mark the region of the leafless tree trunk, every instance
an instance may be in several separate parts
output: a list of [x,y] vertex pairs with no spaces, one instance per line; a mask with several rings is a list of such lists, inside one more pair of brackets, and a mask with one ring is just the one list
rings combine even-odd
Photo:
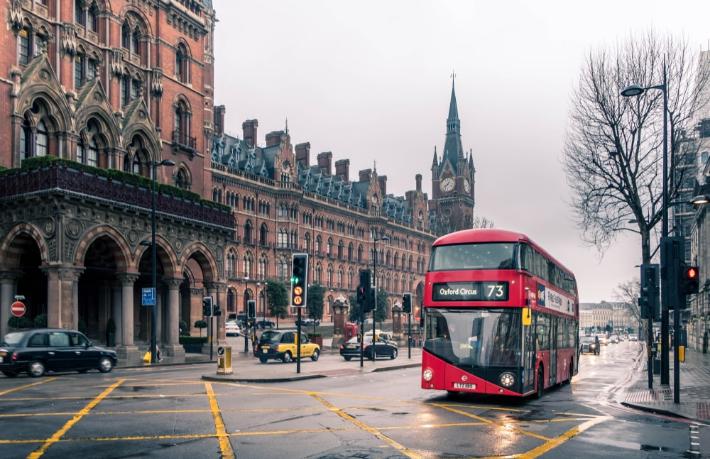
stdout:
[[476,229],[483,228],[493,228],[494,226],[494,221],[489,219],[486,217],[475,216],[472,223],[472,228]]
[[[699,65],[696,56],[685,42],[671,37],[661,38],[650,32],[640,37],[633,37],[614,48],[590,53],[583,67],[578,87],[575,91],[564,153],[564,165],[568,181],[573,193],[571,203],[584,239],[603,252],[621,231],[629,231],[640,235],[642,263],[650,263],[652,256],[651,246],[656,244],[656,235],[653,230],[662,217],[663,96],[661,91],[649,90],[639,97],[622,97],[619,92],[631,83],[647,87],[662,84],[664,61],[667,68],[669,108],[669,150],[673,155],[692,129],[691,123],[695,113],[704,106],[706,98],[701,90],[709,81],[708,65]],[[677,196],[682,179],[677,176],[669,186],[669,203]]]
[[618,301],[627,305],[632,315],[638,322],[642,321],[638,304],[638,299],[640,295],[640,284],[639,280],[635,279],[627,282],[620,283],[615,290],[615,296]]

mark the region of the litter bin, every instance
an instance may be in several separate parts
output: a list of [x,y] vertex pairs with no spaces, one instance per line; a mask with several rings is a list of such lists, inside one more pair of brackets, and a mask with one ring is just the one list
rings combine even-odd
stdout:
[[219,346],[217,349],[217,364],[218,362],[217,374],[227,375],[233,373],[232,364],[232,350],[231,346]]
[[661,373],[661,360],[659,359],[653,359],[653,373],[657,375]]

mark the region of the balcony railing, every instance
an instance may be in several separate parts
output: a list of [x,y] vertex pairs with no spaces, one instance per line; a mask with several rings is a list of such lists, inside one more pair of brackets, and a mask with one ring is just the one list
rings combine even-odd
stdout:
[[174,130],[173,132],[172,139],[173,145],[181,148],[196,151],[196,138],[189,136],[187,132],[180,130]]
[[[93,197],[108,200],[146,209],[151,208],[151,189],[125,183],[118,177],[110,178],[83,170],[75,169],[65,164],[50,164],[39,169],[7,171],[0,180],[0,198],[8,198],[25,194],[56,190],[74,192]],[[191,219],[230,228],[234,228],[234,219],[231,212],[212,207],[199,202],[167,194],[158,193],[156,197],[156,208],[160,212],[181,217],[189,216]]]

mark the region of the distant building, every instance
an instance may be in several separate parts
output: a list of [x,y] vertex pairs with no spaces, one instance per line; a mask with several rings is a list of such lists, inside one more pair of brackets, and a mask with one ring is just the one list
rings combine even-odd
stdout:
[[580,330],[595,327],[603,329],[610,325],[614,330],[623,330],[629,328],[638,328],[638,321],[633,315],[629,307],[626,303],[613,302],[606,302],[602,301],[601,303],[580,303],[579,311],[580,315]]

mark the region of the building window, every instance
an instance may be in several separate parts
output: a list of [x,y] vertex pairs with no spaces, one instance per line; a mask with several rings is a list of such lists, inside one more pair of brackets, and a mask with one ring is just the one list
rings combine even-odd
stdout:
[[261,227],[260,228],[260,244],[263,246],[267,245],[268,239],[268,228],[266,224],[262,223]]
[[176,74],[178,81],[185,83],[189,83],[189,54],[186,47],[182,42],[177,46],[176,55]]
[[190,185],[189,178],[187,171],[183,168],[180,168],[177,173],[176,176],[176,186],[179,188],[186,189],[190,189]]
[[94,1],[88,10],[88,17],[87,24],[90,31],[94,32],[98,32],[98,22],[99,18],[98,17],[99,11],[96,3]]
[[130,27],[127,22],[124,22],[122,26],[121,36],[122,38],[122,47],[126,49],[130,49],[131,32]]
[[98,147],[95,138],[92,136],[88,143],[88,147],[86,149],[86,164],[90,166],[97,167],[98,163]]
[[126,105],[130,102],[130,79],[128,75],[124,75],[121,81],[121,105],[122,107]]
[[259,260],[258,267],[258,278],[263,280],[266,276],[267,268],[267,258],[265,254],[262,254]]
[[131,101],[132,101],[140,97],[141,91],[141,85],[142,87],[141,81],[137,79],[133,79],[132,81],[131,88]]
[[32,137],[32,131],[29,123],[27,119],[23,119],[23,120],[20,132],[20,160],[31,157]]
[[35,143],[35,156],[46,156],[48,151],[48,142],[49,134],[47,130],[45,122],[43,120],[38,123],[37,127]]
[[98,69],[98,65],[97,61],[93,59],[89,59],[87,63],[87,67],[86,78],[87,81],[91,81],[97,77]]
[[131,52],[139,56],[143,55],[142,54],[141,49],[141,41],[140,43],[141,38],[139,30],[135,30],[132,35],[131,42]]
[[28,65],[31,55],[32,35],[32,31],[28,27],[24,27],[19,31],[18,36],[18,47],[19,65]]
[[247,253],[244,258],[244,271],[245,277],[250,277],[252,276],[253,266],[253,259],[250,253]]
[[85,57],[82,55],[77,55],[74,62],[75,82],[75,89],[79,89],[84,84],[85,80]]
[[244,227],[244,240],[247,244],[252,242],[252,225],[251,223],[248,219]]
[[86,20],[85,11],[83,7],[83,0],[75,0],[74,4],[75,16],[75,21],[78,25],[85,26],[86,24]]
[[[190,132],[190,115],[189,110],[184,101],[179,101],[175,109],[174,120],[175,128],[178,140],[181,144],[186,145],[187,143],[187,137]],[[253,210],[252,206],[251,210]]]

